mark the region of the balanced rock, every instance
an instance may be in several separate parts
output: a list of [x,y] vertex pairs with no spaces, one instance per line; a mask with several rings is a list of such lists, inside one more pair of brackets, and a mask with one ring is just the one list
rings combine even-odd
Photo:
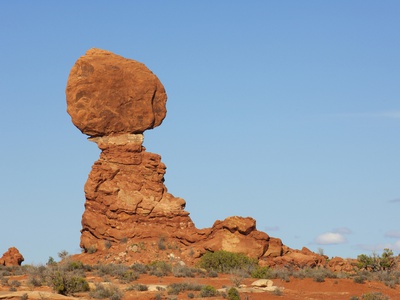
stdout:
[[166,114],[166,102],[167,98],[164,87],[156,76],[143,64],[133,60],[124,58],[107,51],[93,48],[87,51],[85,55],[79,58],[71,70],[66,88],[67,110],[70,115],[75,126],[79,128],[82,132],[90,136],[99,136],[126,133],[143,133],[146,129],[151,129],[161,124]]
[[[169,193],[164,183],[166,168],[159,155],[147,152],[143,144],[143,132],[161,124],[166,114],[166,94],[163,86],[156,76],[143,64],[100,49],[90,49],[86,54],[77,60],[70,73],[66,89],[67,109],[75,126],[85,134],[90,136],[89,140],[96,143],[101,150],[100,158],[94,163],[85,186],[85,210],[82,217],[82,225],[80,246],[85,251],[76,258],[86,263],[111,262],[117,263],[148,262],[158,259],[170,259],[164,250],[168,248],[168,252],[176,251],[176,259],[193,262],[206,252],[222,250],[243,253],[251,257],[259,259],[266,264],[277,265],[290,262],[294,259],[293,254],[279,239],[270,238],[267,234],[256,229],[256,221],[252,218],[230,217],[222,221],[216,221],[211,228],[197,229],[185,209],[186,201]],[[302,259],[307,258],[305,264],[312,265],[319,259],[311,255],[300,253]],[[290,255],[284,260],[283,255]]]
[[0,259],[0,265],[7,266],[19,266],[24,261],[24,257],[22,256],[17,248],[13,247],[11,247],[6,251]]

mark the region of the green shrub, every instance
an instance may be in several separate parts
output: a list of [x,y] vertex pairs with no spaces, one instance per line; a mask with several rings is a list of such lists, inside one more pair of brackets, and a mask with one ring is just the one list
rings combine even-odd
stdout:
[[206,285],[202,287],[200,291],[200,297],[213,297],[218,295],[218,293],[216,289],[212,286],[210,285]]
[[230,300],[241,300],[240,295],[237,289],[233,287],[232,287],[228,290],[227,299]]
[[64,267],[67,271],[80,270],[85,270],[85,268],[84,264],[80,261],[68,261]]
[[271,278],[271,272],[269,268],[267,267],[263,267],[257,266],[251,273],[251,277],[253,278],[266,279]]
[[392,270],[396,265],[396,261],[393,255],[393,251],[389,249],[385,248],[383,252],[381,256],[380,256],[375,253],[374,253],[370,256],[364,254],[358,255],[357,259],[358,263],[357,266],[361,269],[368,270],[374,272],[379,271]]
[[222,273],[228,273],[233,270],[238,269],[243,269],[250,270],[254,269],[257,265],[257,260],[249,257],[242,253],[234,253],[222,250],[214,252],[208,252],[203,255],[200,259],[199,264],[200,267],[209,270],[215,270]]
[[55,292],[64,295],[69,295],[78,292],[83,292],[89,290],[89,285],[86,279],[78,276],[74,276],[73,274],[65,272],[61,270],[57,270],[50,275],[50,282],[51,286]]

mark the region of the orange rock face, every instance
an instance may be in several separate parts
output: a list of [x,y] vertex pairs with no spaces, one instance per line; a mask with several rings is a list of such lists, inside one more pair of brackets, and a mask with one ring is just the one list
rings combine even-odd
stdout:
[[3,255],[0,259],[0,265],[7,266],[19,266],[24,260],[24,258],[20,253],[17,248],[13,247],[10,247]]
[[70,115],[75,126],[79,128],[82,132],[90,136],[99,136],[126,133],[141,133],[148,129],[151,129],[161,124],[166,114],[166,103],[167,97],[163,86],[157,77],[143,64],[133,60],[123,58],[110,52],[98,49],[89,49],[85,55],[79,58],[71,70],[66,88],[67,110]]
[[[278,239],[270,238],[267,234],[256,229],[256,222],[253,218],[232,217],[214,223],[213,227],[199,230],[194,225],[185,208],[186,201],[169,193],[163,181],[166,169],[159,155],[147,152],[143,146],[143,132],[161,124],[165,116],[166,95],[163,87],[155,75],[142,64],[99,49],[91,49],[75,63],[71,71],[66,90],[68,111],[74,124],[84,133],[91,136],[90,140],[96,143],[101,150],[100,159],[94,163],[85,186],[85,210],[82,217],[81,246],[85,253],[81,255],[80,259],[87,262],[115,262],[116,257],[120,263],[160,259],[163,253],[159,251],[168,246],[170,250],[175,252],[186,261],[195,260],[207,251],[223,250],[243,253],[272,265],[281,265],[299,259],[305,265],[313,266],[320,263],[320,258],[304,251],[293,252]],[[87,255],[94,252],[98,253],[94,258]]]

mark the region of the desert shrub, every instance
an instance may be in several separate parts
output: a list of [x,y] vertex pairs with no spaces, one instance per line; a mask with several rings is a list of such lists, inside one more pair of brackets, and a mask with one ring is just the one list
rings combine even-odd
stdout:
[[133,290],[138,291],[147,291],[148,289],[147,285],[139,284],[134,284],[136,285],[131,285],[126,288],[127,291]]
[[105,241],[104,242],[104,246],[106,249],[110,249],[112,245],[111,241],[107,240]]
[[93,298],[98,299],[103,299],[107,298],[111,300],[118,300],[122,299],[123,295],[123,294],[120,289],[116,286],[112,285],[107,285],[107,286],[100,284],[96,284],[95,289],[90,292],[90,296]]
[[21,283],[20,282],[16,280],[12,280],[10,284],[11,287],[20,287],[21,285]]
[[263,267],[257,266],[251,273],[251,277],[253,278],[266,279],[270,278],[271,274],[271,272],[269,268],[267,267]]
[[211,278],[215,278],[218,277],[218,272],[214,270],[209,270],[207,274],[207,276]]
[[239,269],[235,269],[237,270],[232,270],[231,273],[230,279],[234,286],[239,287],[242,283],[244,279],[249,277],[249,275],[246,271]]
[[84,264],[80,261],[68,261],[63,267],[66,271],[83,270],[84,272],[85,268]]
[[187,296],[189,299],[193,299],[195,297],[194,293],[191,292],[187,294]]
[[17,291],[16,287],[12,286],[10,286],[9,291],[13,292]]
[[69,255],[69,253],[65,250],[63,250],[59,252],[58,255],[61,260],[62,260],[66,259]]
[[89,290],[89,285],[85,278],[77,276],[70,272],[65,272],[61,270],[55,270],[49,275],[50,279],[50,284],[55,292],[64,295],[69,295],[78,292],[83,292]]
[[349,300],[359,300],[359,297],[355,296],[351,296]]
[[389,297],[379,292],[370,292],[372,293],[367,293],[362,295],[361,298],[363,300],[389,300]]
[[227,299],[230,300],[241,300],[240,295],[237,289],[233,287],[232,287],[228,290]]
[[177,295],[181,292],[186,291],[199,291],[201,290],[203,286],[199,284],[187,282],[182,282],[184,283],[173,283],[167,286],[167,293],[170,295]]
[[357,259],[358,263],[357,264],[358,268],[368,270],[373,272],[380,271],[390,270],[394,268],[396,265],[396,261],[393,255],[393,251],[389,249],[385,248],[383,252],[381,256],[380,256],[375,253],[374,253],[370,256],[364,254],[358,255]]
[[218,295],[218,291],[212,286],[210,285],[206,285],[202,287],[200,291],[200,297],[213,297]]
[[171,273],[172,269],[172,266],[164,261],[155,261],[149,264],[149,270],[150,268],[149,274],[152,275],[159,277],[162,277],[167,275]]
[[34,287],[38,287],[44,285],[42,284],[46,284],[46,279],[48,272],[48,267],[40,266],[37,267],[33,266],[28,266],[27,271],[28,277],[27,284]]
[[257,266],[257,260],[249,257],[242,253],[234,253],[222,250],[214,252],[208,252],[203,255],[200,259],[199,263],[199,267],[209,270],[215,270],[222,273],[228,273],[233,270],[238,269],[243,269],[249,271],[253,269]]
[[101,277],[108,275],[110,276],[119,278],[123,276],[123,275],[128,269],[128,267],[124,265],[120,264],[102,264],[96,266],[97,272],[97,274]]
[[20,300],[27,300],[28,299],[28,295],[29,294],[25,293],[21,295]]
[[140,274],[145,274],[149,271],[149,267],[146,265],[138,263],[134,263],[136,264],[133,264],[130,268],[136,272]]
[[290,282],[290,277],[292,274],[290,270],[283,268],[279,268],[281,269],[274,269],[270,271],[270,278],[273,279],[281,279],[281,280],[286,282]]
[[362,275],[358,275],[354,277],[353,280],[356,283],[360,284],[364,284],[366,279],[368,279],[364,276]]
[[89,246],[86,250],[88,252],[86,253],[93,254],[97,252],[97,247],[94,245]]
[[50,256],[47,263],[45,264],[48,266],[56,266],[57,264],[57,263],[54,259],[54,258]]
[[195,277],[195,270],[186,266],[184,266],[177,264],[179,265],[175,265],[172,269],[172,272],[175,277]]
[[282,296],[283,294],[282,290],[278,288],[276,288],[273,292],[274,295],[278,296]]
[[165,239],[166,241],[165,237],[159,237],[159,239],[157,243],[158,249],[161,250],[166,250]]
[[1,285],[5,286],[9,286],[9,279],[6,277],[2,277],[1,280]]
[[158,293],[157,293],[154,299],[157,300],[162,300],[162,294]]

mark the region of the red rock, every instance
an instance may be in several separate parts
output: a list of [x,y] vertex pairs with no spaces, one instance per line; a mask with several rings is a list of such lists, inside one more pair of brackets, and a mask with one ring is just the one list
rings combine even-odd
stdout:
[[71,70],[66,88],[67,110],[70,115],[75,126],[79,128],[82,132],[90,136],[116,135],[123,133],[141,133],[148,129],[151,129],[161,124],[166,114],[166,102],[167,98],[164,87],[156,76],[143,64],[133,60],[124,58],[107,51],[93,48],[87,51],[85,55],[79,58]]
[[[280,265],[316,266],[322,263],[321,257],[305,248],[301,251],[291,249],[282,244],[281,239],[271,238],[267,234],[256,229],[256,221],[249,217],[230,217],[222,221],[216,221],[211,228],[197,229],[185,209],[186,201],[169,193],[164,183],[166,167],[158,154],[150,153],[142,146],[144,131],[160,125],[166,114],[166,96],[164,88],[156,76],[142,64],[99,49],[91,49],[75,63],[71,71],[67,85],[67,110],[76,126],[84,133],[91,136],[90,140],[96,143],[101,150],[100,158],[94,163],[85,186],[85,210],[82,217],[81,246],[85,253],[76,258],[89,263],[108,262],[129,263],[133,261],[147,262],[161,258],[166,247],[170,250],[176,250],[186,261],[198,259],[206,251],[224,250],[243,253],[251,257],[261,259],[261,264]],[[93,258],[90,253],[99,251]]]
[[3,255],[0,259],[0,265],[9,266],[19,266],[24,261],[24,257],[22,256],[17,248],[13,247],[10,247]]

